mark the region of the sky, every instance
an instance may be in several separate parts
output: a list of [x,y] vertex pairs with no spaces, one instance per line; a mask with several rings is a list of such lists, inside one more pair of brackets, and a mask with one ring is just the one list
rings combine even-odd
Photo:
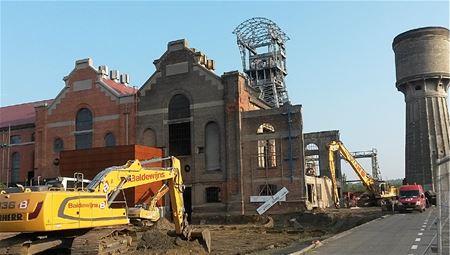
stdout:
[[[392,41],[395,36],[410,29],[428,26],[443,26],[449,28],[449,2],[415,1],[262,1],[229,1],[223,2],[189,1],[177,2],[131,1],[60,1],[40,2],[8,1],[0,0],[1,14],[0,106],[5,106],[54,98],[64,86],[63,77],[70,73],[78,59],[92,58],[95,66],[104,65],[130,75],[132,85],[140,88],[155,70],[153,60],[157,59],[166,51],[168,41],[186,38],[190,45],[216,61],[216,74],[242,69],[240,54],[233,31],[242,22],[253,17],[265,17],[275,22],[291,38],[286,44],[288,74],[286,80],[288,92],[292,104],[302,104],[304,132],[340,130],[341,140],[352,151],[377,149],[380,169],[384,179],[404,178],[405,110],[404,96],[395,88],[395,71]],[[349,179],[356,179],[356,174],[342,161],[343,170]],[[371,173],[370,159],[362,159],[361,164]]]

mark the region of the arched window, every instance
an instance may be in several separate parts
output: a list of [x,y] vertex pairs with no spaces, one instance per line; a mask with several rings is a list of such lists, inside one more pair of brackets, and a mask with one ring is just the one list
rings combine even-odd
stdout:
[[306,150],[311,151],[318,151],[319,149],[317,145],[313,143],[311,143],[306,146]]
[[145,130],[143,134],[143,144],[150,147],[156,147],[156,137],[155,132],[151,129],[149,128]]
[[86,108],[81,108],[78,112],[76,118],[76,131],[92,130],[92,114],[90,110]]
[[64,143],[62,139],[60,138],[56,138],[54,141],[53,148],[55,153],[57,153],[64,150]]
[[105,135],[104,140],[106,148],[107,147],[115,146],[116,144],[115,135],[114,137],[113,133],[109,132]]
[[306,174],[312,176],[316,176],[320,175],[319,160],[319,149],[317,145],[313,143],[310,143],[306,145],[305,150],[305,158],[306,170]]
[[187,97],[183,95],[179,94],[177,94],[171,98],[169,105],[169,120],[185,118],[190,117],[190,103]]
[[89,109],[85,108],[81,108],[78,112],[76,116],[76,130],[75,134],[76,142],[76,149],[80,149],[91,148],[92,146],[92,134],[93,120],[92,113]]
[[219,128],[218,124],[214,122],[211,122],[206,125],[205,132],[205,149],[206,153],[205,158],[206,162],[206,170],[220,170],[220,135]]
[[[258,152],[257,156],[258,160],[258,168],[276,167],[276,159],[277,157],[276,152],[275,139],[271,138],[263,137],[262,139],[258,139]],[[265,123],[260,125],[257,131],[258,136],[262,136],[276,132],[274,128],[271,124]]]
[[184,95],[178,94],[171,98],[169,104],[168,111],[169,121],[174,121],[169,123],[169,151],[170,155],[176,156],[183,155],[191,155],[191,145],[190,116],[190,103],[188,99]]
[[11,156],[11,181],[12,183],[16,183],[20,181],[20,155],[18,152],[14,152]]

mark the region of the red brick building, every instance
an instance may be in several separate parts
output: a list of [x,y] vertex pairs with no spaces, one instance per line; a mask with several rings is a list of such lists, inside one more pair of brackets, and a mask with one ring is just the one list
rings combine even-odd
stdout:
[[109,73],[107,66],[94,67],[91,59],[76,60],[75,68],[64,78],[65,86],[51,103],[36,107],[36,127],[35,136],[36,140],[35,153],[35,176],[41,176],[50,177],[59,175],[59,153],[63,150],[85,149],[95,147],[135,144],[136,89],[128,85],[129,80],[128,75],[119,75],[118,71],[114,70]]
[[33,173],[35,165],[34,157],[35,147],[35,106],[41,105],[47,103],[51,103],[53,100],[46,100],[44,101],[40,101],[4,107],[0,108],[0,182],[7,183],[23,182],[33,176]]

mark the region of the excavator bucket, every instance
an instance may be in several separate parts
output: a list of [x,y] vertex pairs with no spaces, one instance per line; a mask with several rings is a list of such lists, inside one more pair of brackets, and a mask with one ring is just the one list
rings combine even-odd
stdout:
[[202,245],[203,245],[205,249],[209,254],[211,251],[211,237],[209,229],[199,229],[193,228],[188,234],[188,239],[192,240],[194,239],[199,240]]

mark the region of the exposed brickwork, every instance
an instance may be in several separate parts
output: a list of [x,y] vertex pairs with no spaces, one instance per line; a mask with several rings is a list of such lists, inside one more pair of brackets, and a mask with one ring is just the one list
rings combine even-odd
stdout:
[[7,183],[11,183],[11,174],[12,162],[11,158],[14,153],[19,153],[20,163],[19,182],[24,183],[28,178],[28,173],[32,174],[34,166],[34,154],[35,144],[32,140],[33,133],[35,132],[34,125],[30,125],[27,127],[22,126],[21,128],[12,127],[10,133],[8,129],[3,129],[0,133],[0,144],[8,145],[10,140],[9,139],[10,136],[15,136],[17,135],[21,137],[22,142],[18,144],[12,144],[8,147],[4,147],[0,148],[0,182]]
[[[54,142],[56,138],[62,139],[64,143],[64,150],[71,150],[75,149],[75,121],[77,113],[81,108],[87,108],[92,112],[93,120],[92,147],[105,147],[104,137],[110,131],[115,137],[117,145],[134,144],[136,127],[135,123],[136,109],[135,97],[132,95],[127,95],[129,103],[121,103],[124,97],[120,97],[109,91],[109,87],[102,82],[103,78],[99,75],[98,71],[88,64],[86,67],[76,67],[65,79],[66,85],[55,99],[53,104],[37,108],[36,125],[36,129],[37,133],[36,138],[36,175],[47,177],[52,177],[60,175],[59,170],[59,166],[55,163],[59,158],[59,152],[54,152]],[[79,90],[75,89],[74,83],[78,81],[83,81],[88,80],[91,88]]]

